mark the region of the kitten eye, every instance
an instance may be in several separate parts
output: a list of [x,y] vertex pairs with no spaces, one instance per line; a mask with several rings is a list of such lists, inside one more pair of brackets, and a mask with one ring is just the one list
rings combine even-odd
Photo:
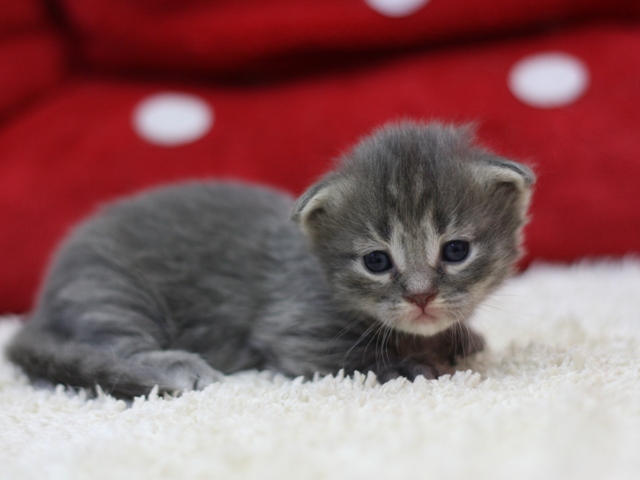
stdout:
[[364,256],[363,258],[365,266],[370,272],[375,273],[382,273],[387,271],[391,269],[393,265],[390,258],[388,254],[382,251],[374,251]]
[[455,240],[445,244],[442,253],[442,257],[444,261],[451,262],[460,262],[466,259],[469,253],[470,248],[469,242],[461,240]]

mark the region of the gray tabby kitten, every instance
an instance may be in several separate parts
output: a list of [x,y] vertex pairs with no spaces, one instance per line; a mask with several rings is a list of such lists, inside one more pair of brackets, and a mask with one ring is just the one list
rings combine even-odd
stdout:
[[31,376],[76,387],[100,387],[117,396],[129,397],[146,394],[157,384],[162,392],[201,389],[225,374],[247,369],[268,369],[292,376],[373,370],[382,382],[400,376],[433,378],[452,371],[456,357],[481,350],[484,341],[465,324],[477,305],[511,273],[520,253],[521,236],[534,177],[528,167],[503,159],[472,145],[468,130],[433,124],[404,123],[385,127],[359,143],[335,169],[294,202],[288,195],[269,189],[238,184],[194,183],[158,189],[115,203],[78,228],[63,245],[53,263],[30,321],[9,346],[8,356]]

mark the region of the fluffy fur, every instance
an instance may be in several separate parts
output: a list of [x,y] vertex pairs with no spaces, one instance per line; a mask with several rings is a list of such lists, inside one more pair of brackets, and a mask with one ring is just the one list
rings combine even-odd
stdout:
[[[472,145],[469,131],[440,125],[401,124],[385,127],[364,140],[340,162],[339,167],[309,189],[296,203],[285,194],[264,188],[237,184],[196,183],[162,188],[113,204],[79,227],[65,242],[56,256],[30,321],[8,348],[9,357],[33,377],[73,386],[100,387],[120,397],[147,394],[155,384],[162,391],[201,389],[222,375],[248,369],[270,369],[292,376],[373,370],[383,382],[396,376],[433,378],[450,371],[457,355],[467,355],[482,348],[482,339],[467,328],[466,321],[478,304],[510,274],[519,255],[521,235],[534,176],[527,167],[498,157]],[[444,261],[443,247],[450,241],[466,241],[470,250],[463,262]],[[368,270],[364,258],[372,252],[386,252],[393,267],[379,274]],[[429,298],[419,305],[414,298]]]

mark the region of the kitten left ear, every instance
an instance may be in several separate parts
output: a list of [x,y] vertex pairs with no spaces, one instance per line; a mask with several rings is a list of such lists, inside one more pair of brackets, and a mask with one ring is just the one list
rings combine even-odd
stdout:
[[500,158],[494,158],[482,164],[481,171],[481,176],[484,182],[494,188],[509,188],[515,195],[515,202],[521,215],[525,217],[530,200],[532,187],[536,179],[535,175],[530,168],[522,164],[512,161]]
[[535,182],[536,177],[532,170],[528,167],[522,164],[512,161],[500,158],[496,158],[488,162],[487,170],[489,175],[496,182],[501,183],[512,183],[520,189],[530,189]]

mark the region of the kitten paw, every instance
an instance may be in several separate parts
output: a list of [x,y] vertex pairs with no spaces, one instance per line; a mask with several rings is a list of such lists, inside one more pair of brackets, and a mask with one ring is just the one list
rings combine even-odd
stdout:
[[416,377],[422,376],[427,379],[435,379],[446,374],[453,374],[454,370],[453,366],[447,363],[422,361],[410,357],[388,363],[379,364],[373,370],[381,384],[396,378],[403,377],[413,381]]
[[146,367],[151,367],[155,372],[155,380],[161,392],[171,392],[201,390],[222,378],[223,374],[214,369],[197,354],[176,350],[168,350],[139,353],[134,357],[137,362]]

